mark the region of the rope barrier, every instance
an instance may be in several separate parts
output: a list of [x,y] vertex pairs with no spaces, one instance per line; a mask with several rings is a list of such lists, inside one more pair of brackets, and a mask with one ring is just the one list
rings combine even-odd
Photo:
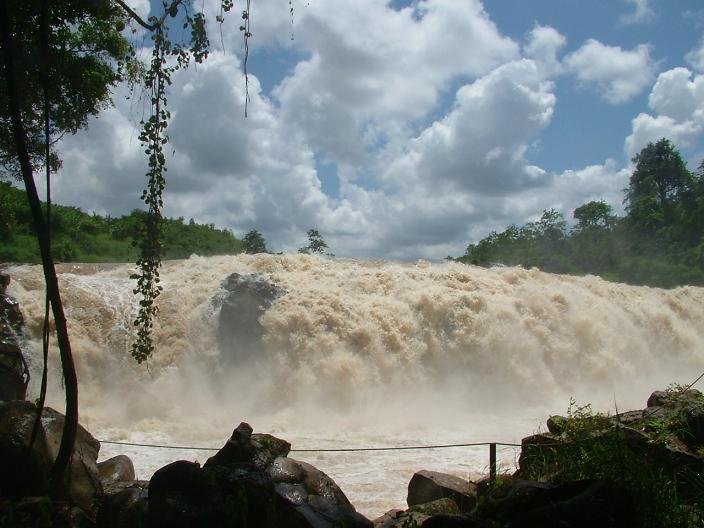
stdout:
[[[392,446],[378,447],[356,448],[322,448],[300,449],[291,449],[290,452],[354,452],[377,451],[413,450],[426,449],[434,449],[464,447],[486,446],[492,444],[510,447],[521,447],[522,444],[494,442],[477,442],[475,443],[451,444],[446,444],[415,446]],[[183,446],[152,444],[123,442],[106,440],[98,440],[103,444],[166,449],[193,450],[208,451],[218,451],[222,448],[216,448],[197,446]]]

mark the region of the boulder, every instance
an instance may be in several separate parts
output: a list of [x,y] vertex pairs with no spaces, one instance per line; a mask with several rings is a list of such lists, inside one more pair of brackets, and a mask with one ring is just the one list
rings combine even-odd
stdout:
[[195,523],[200,526],[279,526],[307,528],[332,528],[337,525],[351,528],[366,528],[372,526],[370,521],[358,514],[335,482],[312,465],[287,458],[290,448],[289,443],[270,435],[254,434],[249,424],[241,423],[220,451],[208,459],[202,468],[196,463],[182,461],[173,463],[157,471],[152,478],[149,487],[149,516],[151,525],[169,527],[192,527]]
[[257,359],[264,350],[262,339],[264,331],[259,321],[260,317],[274,302],[277,298],[285,294],[285,290],[273,283],[265,277],[257,274],[241,275],[237,273],[232,273],[222,283],[224,293],[217,298],[215,302],[220,305],[217,336],[221,355],[225,361],[230,361],[239,364]]
[[125,455],[118,455],[97,464],[100,480],[104,490],[113,485],[119,482],[134,481],[135,477],[135,473],[134,466],[130,458]]
[[29,376],[28,368],[23,356],[22,351],[14,338],[3,338],[0,330],[0,401],[21,400],[25,400]]
[[[44,408],[37,438],[31,450],[28,448],[32,430],[37,412],[36,406],[30,402],[18,401],[0,402],[0,480],[0,497],[23,497],[47,494],[48,476],[59,449],[64,423],[64,415],[50,408]],[[92,512],[95,505],[94,500],[103,493],[96,461],[101,444],[79,424],[77,432],[76,442],[67,477],[69,499],[85,511]]]
[[393,510],[375,521],[374,526],[377,528],[406,528],[410,526],[424,526],[434,517],[453,517],[458,515],[459,511],[458,505],[452,499],[445,497],[422,504],[415,505],[404,511],[397,511]]
[[420,528],[494,528],[495,526],[492,522],[481,519],[473,515],[463,514],[458,515],[446,514],[439,514],[431,517],[424,521]]
[[26,391],[29,380],[29,371],[21,350],[18,338],[21,334],[24,321],[17,301],[4,293],[10,280],[8,275],[0,274],[0,401],[19,400],[24,400],[26,396]]
[[45,527],[68,528],[93,528],[94,525],[89,517],[79,508],[64,502],[52,502],[47,496],[36,496],[32,497],[25,497],[12,501],[0,501],[0,526],[16,528],[30,528]]
[[404,510],[397,509],[393,509],[386,512],[377,518],[372,521],[374,528],[386,528],[389,526],[404,513]]
[[475,513],[479,518],[492,521],[502,526],[509,526],[515,528],[540,526],[545,527],[583,528],[598,526],[632,526],[634,515],[629,496],[618,486],[608,481],[598,480],[581,480],[558,485],[541,482],[515,480],[505,486],[498,488],[485,498]]
[[0,294],[5,294],[9,285],[10,281],[10,276],[4,272],[0,272]]
[[412,506],[426,503],[443,498],[452,498],[463,513],[472,510],[476,504],[476,485],[464,479],[454,476],[432,471],[423,470],[414,474],[408,486],[407,505]]
[[267,473],[274,483],[276,493],[298,509],[313,526],[332,526],[342,525],[350,527],[369,527],[373,524],[367,519],[358,513],[337,484],[327,475],[310,464],[285,457],[277,457],[267,469]]
[[205,462],[204,467],[229,465],[230,464],[246,463],[251,462],[254,456],[254,447],[251,442],[251,438],[253,430],[249,424],[242,421],[233,431],[231,436],[223,447],[214,455]]
[[16,332],[20,331],[24,324],[24,319],[18,303],[15,299],[3,293],[0,296],[0,316],[6,324],[8,324],[10,328]]
[[96,528],[130,528],[142,526],[146,526],[148,513],[148,483],[143,481],[119,481],[105,488],[105,494],[98,509],[96,521]]

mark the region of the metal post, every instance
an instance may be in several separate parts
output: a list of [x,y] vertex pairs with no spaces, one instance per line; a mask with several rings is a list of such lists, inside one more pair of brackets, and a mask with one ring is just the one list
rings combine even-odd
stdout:
[[497,468],[496,459],[496,443],[489,443],[490,451],[490,481],[493,485],[496,479]]

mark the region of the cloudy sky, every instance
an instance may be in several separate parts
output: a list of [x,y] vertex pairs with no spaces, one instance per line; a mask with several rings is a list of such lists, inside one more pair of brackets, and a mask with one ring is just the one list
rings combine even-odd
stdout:
[[[256,227],[275,251],[293,251],[306,243],[305,230],[316,227],[337,256],[413,259],[462,255],[467,244],[508,225],[534,219],[550,206],[570,217],[575,207],[592,199],[605,199],[619,211],[633,156],[649,142],[666,136],[674,141],[692,169],[704,158],[704,4],[697,0],[294,0],[291,18],[288,0],[252,0],[249,118],[244,119],[243,49],[239,29],[240,0],[224,23],[222,40],[214,20],[220,0],[204,0],[214,50],[206,64],[177,73],[169,97],[171,119],[166,213],[230,228],[239,236]],[[143,110],[137,93],[128,100],[122,87],[114,95],[115,105],[90,122],[88,129],[60,143],[65,166],[55,180],[55,201],[118,216],[138,207],[146,166],[137,137]],[[132,0],[132,5],[144,15],[149,9],[149,0]]]

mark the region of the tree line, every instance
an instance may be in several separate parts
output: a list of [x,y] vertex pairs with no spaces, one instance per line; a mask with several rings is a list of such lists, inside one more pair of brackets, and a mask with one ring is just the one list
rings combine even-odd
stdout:
[[664,138],[654,143],[650,143],[633,158],[634,169],[624,193],[625,216],[615,216],[612,206],[602,200],[588,202],[576,208],[573,213],[575,224],[570,229],[562,214],[552,209],[544,210],[539,220],[519,226],[512,225],[502,232],[493,232],[475,244],[469,244],[464,255],[454,260],[474,265],[489,266],[497,264],[536,267],[549,272],[572,274],[594,274],[613,281],[662,287],[673,287],[686,284],[704,285],[704,159],[696,171],[689,171],[678,150],[670,140]]
[[[52,206],[51,230],[52,234],[52,251],[56,260],[66,262],[125,262],[134,261],[138,253],[135,242],[144,226],[145,211],[136,209],[126,215],[115,217],[86,213],[77,207],[56,205]],[[25,193],[6,182],[0,182],[0,261],[38,263],[40,258],[36,232]],[[216,228],[214,224],[203,224],[180,218],[164,218],[162,237],[163,257],[167,259],[186,258],[193,254],[204,256],[239,253],[244,251],[244,243],[229,230]]]

